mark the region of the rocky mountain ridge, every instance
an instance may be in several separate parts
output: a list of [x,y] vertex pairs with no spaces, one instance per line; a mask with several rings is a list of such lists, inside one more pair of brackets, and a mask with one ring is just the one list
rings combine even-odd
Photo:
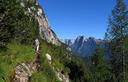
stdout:
[[90,56],[94,54],[97,46],[98,46],[104,50],[105,56],[108,60],[108,57],[110,53],[109,54],[110,50],[109,52],[109,47],[106,41],[101,39],[95,39],[94,37],[90,37],[88,38],[84,36],[79,36],[75,39],[67,39],[61,40],[62,42],[69,46],[70,49],[71,47],[71,51],[73,51],[75,53],[79,54],[79,56],[83,57],[87,56],[86,57]]

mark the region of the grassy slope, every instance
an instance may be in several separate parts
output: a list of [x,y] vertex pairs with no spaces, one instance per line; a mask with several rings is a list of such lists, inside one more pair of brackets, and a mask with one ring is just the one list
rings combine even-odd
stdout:
[[[47,41],[43,41],[41,42],[40,51],[41,55],[40,62],[41,66],[39,72],[37,72],[32,75],[31,82],[59,82],[55,74],[55,71],[53,70],[53,66],[55,70],[59,72],[64,71],[64,74],[67,76],[70,72],[70,74],[75,73],[76,75],[80,73],[80,76],[82,71],[83,73],[81,74],[83,75],[78,77],[82,78],[80,77],[86,77],[87,80],[88,78],[87,71],[86,67],[80,67],[82,66],[81,61],[80,61],[71,55],[71,53],[67,51],[65,47],[64,46],[58,47],[54,45],[52,45],[46,42]],[[6,82],[9,82],[10,78],[13,75],[14,71],[14,67],[18,64],[22,62],[29,62],[33,60],[34,56],[34,47],[31,45],[24,45],[18,44],[16,42],[10,43],[9,43],[7,47],[9,48],[5,51],[0,51],[0,82],[4,82],[4,78]],[[52,64],[50,65],[47,60],[45,56],[46,53],[50,54],[52,58]],[[75,77],[76,79],[77,77],[77,76]],[[76,73],[74,72],[77,71]],[[81,71],[79,71],[80,69]]]
[[[53,66],[55,70],[59,72],[63,71],[66,76],[69,75],[73,76],[72,81],[73,82],[78,80],[80,82],[86,82],[84,81],[89,80],[88,70],[86,66],[85,67],[85,63],[82,63],[84,62],[78,59],[80,58],[75,57],[70,53],[72,52],[67,51],[66,47],[67,46],[63,45],[60,47],[58,47],[54,45],[49,44],[44,41],[41,44],[41,67],[42,65],[40,72],[36,74],[34,78],[32,79],[35,80],[31,82],[59,82],[58,81],[56,78],[54,71],[52,69]],[[49,65],[45,57],[45,54],[48,53],[51,55],[52,59],[52,63],[53,64]],[[40,78],[42,77],[46,80],[44,81],[42,78],[42,81],[41,81],[37,78],[40,77]],[[38,80],[36,81],[36,77]],[[46,75],[47,78],[45,78]],[[42,72],[43,74],[40,73]],[[44,73],[44,76],[43,75]]]
[[3,79],[7,80],[5,81],[8,82],[9,82],[11,75],[13,74],[14,68],[18,63],[24,62],[28,62],[32,60],[34,56],[34,54],[33,47],[29,45],[23,45],[15,43],[9,43],[7,47],[8,49],[5,51],[0,51],[0,82],[5,82]]
[[[6,82],[4,81],[9,82],[11,76],[13,75],[14,71],[14,67],[18,64],[22,62],[28,62],[32,61],[32,60],[34,57],[34,47],[30,45],[17,44],[16,42],[12,42],[14,43],[9,43],[7,47],[8,49],[5,51],[1,51],[0,54],[0,82]],[[51,55],[52,51],[51,53],[51,48],[49,47],[48,49],[48,45],[50,46],[50,44],[47,45],[47,43],[44,41],[43,40],[41,47],[41,68],[39,72],[33,74],[31,81],[34,82],[59,82],[58,79],[57,80],[54,72],[52,68],[53,67],[49,65],[46,59],[45,55],[46,53],[50,53]],[[58,63],[57,61],[56,63]],[[4,80],[5,78],[5,81]]]
[[56,76],[55,73],[52,68],[52,65],[49,65],[45,56],[46,53],[48,53],[52,56],[51,52],[52,48],[50,46],[50,44],[49,44],[44,41],[41,43],[41,48],[40,46],[41,50],[40,52],[41,54],[41,58],[40,62],[41,66],[39,72],[33,74],[31,80],[31,82],[61,82],[59,81],[58,80]]
[[[40,71],[34,74],[33,75],[31,81],[34,82],[58,82],[58,80],[56,78],[55,73],[52,68],[53,67],[55,67],[55,70],[61,72],[63,70],[66,76],[71,70],[67,67],[66,68],[66,64],[69,64],[67,65],[68,67],[71,63],[72,65],[70,58],[71,60],[72,58],[70,54],[66,49],[64,46],[60,47],[58,47],[54,45],[49,44],[44,41],[42,41],[41,46],[41,57],[40,64],[41,62],[41,67]],[[15,4],[15,7],[14,4],[11,0],[9,0],[2,3],[8,6],[7,10],[4,10],[4,7],[3,9],[5,13],[8,10],[10,10],[6,17],[10,17],[9,23],[7,23],[8,28],[9,27],[13,27],[17,29],[12,29],[15,33],[10,32],[10,29],[6,29],[15,37],[12,38],[11,36],[10,40],[16,40],[17,42],[26,43],[30,42],[31,44],[31,41],[33,38],[38,36],[38,30],[39,29],[33,29],[39,26],[34,22],[38,22],[32,17],[29,17],[22,13],[26,12],[20,7],[19,3]],[[18,44],[15,42],[11,42],[13,43],[9,43],[7,46],[8,49],[6,51],[2,50],[0,50],[0,82],[4,82],[4,80],[7,82],[9,82],[10,78],[13,75],[15,66],[20,63],[23,62],[27,62],[31,61],[34,57],[34,49],[32,45],[24,45]],[[50,66],[48,63],[45,56],[46,53],[49,53],[52,57],[52,63]],[[28,7],[29,6],[34,5],[31,3],[29,3]],[[5,36],[1,38],[4,39],[5,37]],[[24,34],[24,30],[26,31]],[[74,60],[76,60],[77,59],[73,59]],[[15,11],[10,11],[13,10]],[[7,21],[6,18],[5,20]],[[23,28],[26,27],[28,28]],[[17,27],[18,25],[18,29]],[[36,31],[37,33],[35,33]],[[16,19],[18,20],[15,20]],[[10,37],[10,34],[9,35]]]

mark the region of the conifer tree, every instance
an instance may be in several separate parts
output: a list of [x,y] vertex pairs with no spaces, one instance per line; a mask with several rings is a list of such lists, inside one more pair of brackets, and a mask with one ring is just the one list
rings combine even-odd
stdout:
[[111,60],[113,70],[112,72],[114,73],[116,77],[118,82],[127,82],[128,80],[128,78],[126,77],[128,73],[127,74],[127,69],[126,69],[128,65],[127,61],[126,63],[126,59],[128,55],[128,54],[124,52],[127,52],[128,48],[128,47],[124,47],[126,46],[124,45],[128,43],[128,40],[126,39],[128,36],[128,11],[124,0],[116,0],[116,5],[112,11],[112,14],[109,18],[109,28],[107,29],[107,33],[105,35],[110,42],[110,45],[112,57],[112,62]]
[[92,68],[91,66],[93,76],[94,82],[116,82],[115,77],[111,72],[111,68],[110,65],[107,65],[104,58],[104,53],[103,49],[98,46],[97,45],[96,52],[92,57],[91,60],[92,58]]
[[125,4],[125,1],[123,0],[116,0],[116,5],[114,9],[112,10],[112,14],[109,18],[109,28],[107,29],[107,33],[109,37],[109,39],[113,39],[116,40],[127,35],[128,35],[128,12],[127,8]]

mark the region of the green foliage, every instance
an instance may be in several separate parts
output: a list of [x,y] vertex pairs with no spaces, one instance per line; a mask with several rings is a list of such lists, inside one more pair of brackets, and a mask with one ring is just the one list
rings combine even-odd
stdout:
[[79,61],[79,63],[75,60],[71,60],[73,61],[68,62],[65,64],[70,70],[69,76],[72,81],[73,82],[89,82],[89,77],[87,73],[88,70],[86,69],[85,65],[82,65]]
[[[47,81],[56,82],[53,78],[56,78],[52,76],[55,76],[55,74],[51,68],[54,67],[55,71],[61,72],[63,71],[66,76],[68,75],[71,80],[71,81],[76,82],[89,82],[89,79],[88,70],[84,62],[77,57],[75,57],[71,54],[72,53],[66,50],[66,46],[62,44],[62,46],[58,47],[59,46],[52,45],[46,42],[47,41],[42,41],[41,44],[41,67],[42,65],[41,69],[42,69],[40,72],[42,71],[43,72],[45,76],[43,77],[47,77],[49,80]],[[50,54],[52,58],[52,62],[51,65],[49,65],[46,59],[45,54],[48,53]],[[41,77],[43,76],[38,76]],[[47,74],[48,73],[50,74]]]
[[102,49],[98,47],[97,46],[96,53],[92,58],[92,66],[91,67],[93,78],[94,79],[93,82],[116,82],[114,75],[111,73],[111,67],[105,63],[104,56],[104,54],[103,49]]
[[115,8],[112,10],[112,14],[109,18],[109,25],[108,23],[109,28],[107,30],[106,37],[109,39],[114,39],[115,40],[125,36],[128,35],[128,10],[125,4],[125,1],[123,0],[117,0]]
[[70,54],[72,53],[66,50],[67,46],[63,45],[59,48],[59,47],[54,49],[53,53],[54,51],[55,55],[55,56],[58,60],[59,58],[59,61],[63,64],[65,68],[64,69],[65,71],[63,72],[67,72],[69,76],[69,78],[70,78],[72,82],[89,82],[90,77],[88,73],[89,70],[88,70],[86,65],[83,60],[82,60],[78,57],[74,56],[76,55]]
[[[45,41],[41,41],[41,53],[40,51],[41,55],[39,56],[41,56],[40,60],[40,64],[41,66],[39,72],[38,72],[34,74],[33,75],[31,81],[34,82],[59,82],[57,78],[54,69],[53,71],[53,67],[51,64],[50,66],[47,60],[45,55],[47,54],[45,53],[50,53],[50,52],[52,48],[50,48],[50,45],[52,44],[50,44]],[[51,53],[50,55],[53,57],[53,56]],[[49,48],[48,46],[49,44]]]
[[55,73],[52,68],[53,67],[51,67],[46,63],[44,64],[43,65],[43,70],[41,70],[38,72],[33,74],[33,76],[31,78],[30,82],[61,82],[59,81],[58,80]]
[[2,47],[6,46],[6,44],[9,40],[10,34],[9,29],[11,28],[7,27],[7,22],[5,18],[7,14],[7,7],[9,7],[4,5],[8,3],[4,3],[6,2],[3,0],[0,2],[0,12],[1,10],[0,15],[0,47]]
[[128,38],[127,40],[128,36],[126,36],[126,37],[118,39],[119,40],[111,41],[110,45],[111,47],[112,58],[111,63],[112,64],[113,72],[117,78],[118,81],[120,82],[124,81],[122,82],[127,82],[127,78],[128,80],[127,76],[128,72],[127,67],[128,69],[128,63],[127,59],[128,57],[128,53],[127,55],[128,49],[127,45],[128,43]]
[[9,43],[7,46],[8,49],[5,51],[1,51],[0,54],[0,82],[4,81],[5,82],[10,82],[10,79],[13,74],[14,68],[17,64],[23,62],[27,62],[31,61],[34,57],[34,54],[33,47],[29,45],[22,45],[15,42],[11,42],[13,43]]
[[127,60],[128,56],[127,58],[128,54],[127,53],[128,47],[125,46],[128,44],[127,38],[128,36],[128,10],[125,4],[125,1],[123,0],[117,0],[116,5],[112,12],[112,16],[110,16],[109,21],[109,27],[107,31],[106,36],[110,43],[111,53],[111,61],[112,69],[112,73],[116,75],[115,76],[118,82],[127,82],[128,80],[127,75],[128,73],[127,68],[128,64]]
[[1,20],[0,23],[1,21],[0,26],[1,26],[0,29],[0,46],[5,46],[9,41],[14,40],[20,43],[29,44],[31,44],[33,39],[34,38],[39,36],[38,25],[38,23],[36,19],[34,19],[36,18],[30,15],[31,16],[29,16],[25,14],[26,11],[24,10],[26,9],[20,6],[20,1],[16,0],[2,0],[0,7],[2,9],[0,9],[2,12],[0,14],[1,19],[0,20]]

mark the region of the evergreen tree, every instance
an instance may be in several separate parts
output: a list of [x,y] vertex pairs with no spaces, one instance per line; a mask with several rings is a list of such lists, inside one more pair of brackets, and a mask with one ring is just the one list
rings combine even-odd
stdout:
[[108,27],[106,35],[109,35],[106,37],[109,37],[109,39],[113,39],[116,40],[127,35],[128,35],[128,11],[125,4],[124,0],[117,0],[116,2],[116,6],[115,7],[112,11],[112,16],[109,17],[109,29]]
[[24,13],[28,11],[24,8],[20,6],[20,0],[3,0],[1,1],[0,2],[0,12],[1,10],[0,15],[0,47],[5,47],[7,43],[11,41],[11,40],[15,40],[16,42],[28,44],[32,43],[33,38],[38,37],[39,33],[38,35],[38,23],[34,16],[30,15],[27,15]]
[[9,26],[8,25],[8,18],[9,16],[8,15],[11,8],[10,4],[11,6],[10,0],[6,1],[8,0],[1,0],[0,3],[0,47],[5,47],[5,46],[8,42],[10,39],[11,33],[10,35],[11,31],[11,30]]
[[118,82],[127,82],[128,80],[128,78],[126,77],[128,73],[126,67],[127,69],[128,63],[127,64],[126,59],[128,55],[128,53],[124,53],[127,52],[128,48],[128,47],[125,47],[125,43],[126,45],[128,42],[126,38],[128,37],[128,11],[124,0],[118,0],[116,1],[116,5],[115,7],[112,11],[112,16],[109,17],[109,28],[107,29],[107,33],[105,35],[110,42],[111,53],[112,55],[112,60],[111,62],[113,70],[112,72],[114,73],[116,77]]
[[104,54],[103,48],[102,50],[100,47],[97,47],[96,49],[96,53],[93,55],[91,59],[92,59],[92,67],[91,68],[93,76],[94,81],[92,82],[116,82],[114,75],[111,73],[111,67],[105,63]]

